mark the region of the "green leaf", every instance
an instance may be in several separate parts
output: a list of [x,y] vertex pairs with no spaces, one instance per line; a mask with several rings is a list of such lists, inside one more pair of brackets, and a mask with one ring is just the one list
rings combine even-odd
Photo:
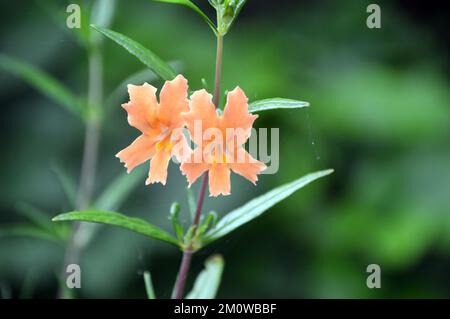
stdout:
[[72,207],[76,207],[77,193],[77,189],[76,185],[74,181],[60,166],[56,164],[52,164],[51,167],[59,181],[69,202]]
[[237,0],[233,1],[235,2],[235,11],[233,19],[235,20],[239,14],[245,4],[247,0]]
[[54,78],[36,67],[20,61],[17,59],[4,55],[0,55],[0,67],[12,74],[20,78],[49,98],[54,100],[59,105],[64,107],[69,111],[78,116],[83,118],[85,112],[83,103],[82,103],[64,86]]
[[191,9],[201,16],[207,24],[208,24],[215,34],[217,34],[217,29],[215,25],[206,14],[203,13],[200,8],[199,8],[192,2],[188,0],[154,0],[152,1],[159,2],[175,4],[183,5]]
[[18,203],[16,206],[19,212],[20,213],[25,216],[31,221],[38,226],[39,226],[44,229],[51,230],[53,229],[54,224],[51,223],[50,216],[30,205],[25,203]]
[[93,25],[91,27],[111,39],[124,48],[130,53],[136,57],[144,64],[158,74],[162,79],[167,80],[171,80],[177,75],[174,71],[169,65],[156,55],[148,49],[139,43],[129,38],[124,35],[114,31],[108,29]]
[[80,44],[87,48],[90,46],[90,42],[92,34],[90,27],[89,28],[90,23],[89,18],[90,20],[90,11],[92,8],[92,6],[87,4],[85,1],[77,1],[73,4],[77,4],[77,2],[80,7],[81,11],[80,24],[80,28],[74,28],[69,30],[73,30],[77,36],[78,40]]
[[188,187],[186,190],[188,204],[191,221],[194,221],[196,210],[196,201],[192,190],[193,189]]
[[128,174],[122,172],[114,179],[98,198],[94,205],[95,208],[101,210],[114,210],[120,208],[120,207],[134,188],[142,181],[144,177],[146,172],[143,168],[139,168]]
[[234,210],[221,218],[215,227],[206,233],[203,239],[203,243],[206,244],[213,242],[213,241],[226,235],[246,223],[256,218],[273,206],[286,198],[296,191],[317,179],[333,173],[333,169],[329,169],[308,174],[290,183],[278,187],[260,196],[253,199],[241,207]]
[[205,263],[205,269],[200,272],[195,281],[194,286],[190,293],[186,297],[186,299],[214,299],[217,293],[219,287],[224,266],[224,262],[223,258],[219,255],[215,255],[207,259]]
[[148,299],[156,299],[156,297],[153,286],[150,272],[149,271],[145,271],[143,275],[144,279],[145,287]]
[[116,212],[92,210],[88,210],[86,211],[75,211],[61,214],[53,218],[52,221],[81,221],[105,224],[116,226],[159,240],[167,242],[178,246],[178,240],[163,230],[139,218],[129,217]]
[[208,215],[207,215],[201,219],[200,224],[196,232],[196,237],[201,238],[201,237],[211,226],[213,227],[216,225],[218,217],[217,213],[214,211],[210,211]]
[[0,229],[0,237],[20,236],[27,237],[32,237],[41,239],[58,243],[61,243],[61,239],[51,232],[45,229],[40,228],[39,226],[22,224],[12,225],[2,226]]
[[235,21],[247,0],[224,0],[222,1],[210,1],[211,5],[215,8],[217,12],[218,24],[217,29],[219,34],[223,36],[228,32],[232,25]]
[[273,98],[269,99],[265,99],[257,101],[250,103],[248,109],[250,113],[253,113],[267,110],[278,109],[288,109],[308,107],[310,103],[306,102],[281,98]]
[[[34,234],[35,237],[39,237],[48,239],[47,235],[51,237],[52,240],[63,241],[66,239],[69,231],[68,227],[63,225],[56,225],[52,223],[49,215],[38,209],[28,204],[24,203],[18,203],[16,207],[19,213],[20,213],[26,217],[38,227],[34,230],[30,229],[34,226],[31,225],[23,227],[15,228],[11,233],[17,232],[17,235],[19,235],[21,231],[26,233],[28,230],[28,235]],[[46,235],[41,234],[46,232]]]
[[179,214],[181,207],[179,203],[177,202],[173,202],[170,209],[169,219],[172,223],[172,227],[174,231],[179,242],[182,242],[184,230],[179,221]]

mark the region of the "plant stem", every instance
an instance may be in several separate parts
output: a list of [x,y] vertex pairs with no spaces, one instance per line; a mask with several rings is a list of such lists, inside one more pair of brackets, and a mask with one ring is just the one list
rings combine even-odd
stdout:
[[102,103],[103,87],[102,75],[103,73],[103,60],[99,49],[94,48],[89,55],[89,76],[88,99],[88,103],[91,113],[88,119],[85,139],[85,143],[78,195],[77,206],[82,210],[88,208],[90,200],[92,196],[94,186],[96,171],[98,151],[100,124],[100,108]]
[[[203,176],[197,202],[197,206],[195,215],[193,223],[193,226],[197,226],[199,223],[201,215],[203,203],[206,191],[206,189],[208,182],[208,172],[205,172]],[[193,234],[194,235],[195,235],[196,229],[194,229]]]
[[192,250],[188,248],[188,249],[184,250],[182,257],[182,259],[179,270],[175,287],[172,297],[172,299],[182,299],[185,285],[190,266],[192,255],[193,254]]
[[217,37],[217,46],[216,57],[215,78],[215,85],[213,102],[216,108],[219,108],[220,96],[221,95],[220,90],[221,70],[222,66],[223,44],[223,36],[219,35]]
[[[88,108],[89,112],[86,124],[84,147],[79,186],[78,190],[76,206],[76,210],[85,210],[89,207],[94,187],[95,182],[100,134],[100,120],[99,116],[103,95],[103,61],[101,53],[99,49],[95,47],[89,51],[88,58],[89,69],[88,86]],[[61,278],[64,278],[66,268],[68,264],[78,263],[80,250],[85,241],[84,238],[85,229],[84,224],[78,222],[73,224],[71,233],[65,253]],[[58,298],[64,298],[64,288],[60,287],[58,294]]]
[[[175,286],[174,292],[172,298],[175,299],[181,299],[183,296],[184,289],[191,262],[193,251],[192,242],[184,251]],[[223,43],[223,36],[219,35],[217,37],[217,45],[215,73],[215,81],[213,102],[216,108],[219,107],[220,97],[220,85],[222,61]],[[194,238],[202,213],[202,208],[208,182],[208,172],[204,172],[197,202],[197,206],[192,226],[193,230],[192,238]]]

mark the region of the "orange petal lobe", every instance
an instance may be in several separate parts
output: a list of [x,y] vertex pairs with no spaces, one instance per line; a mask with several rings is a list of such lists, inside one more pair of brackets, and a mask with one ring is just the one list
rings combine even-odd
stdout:
[[129,173],[137,166],[149,159],[154,155],[155,151],[155,140],[153,136],[148,136],[143,134],[133,141],[133,143],[115,155],[120,159],[120,161],[125,163],[125,167],[127,168],[127,172]]
[[148,177],[146,181],[146,185],[155,183],[159,182],[164,185],[166,184],[167,176],[167,171],[171,155],[170,151],[166,150],[161,150],[156,152],[156,153],[150,162],[150,169]]
[[243,149],[240,149],[241,152],[243,152],[243,162],[239,163],[235,158],[235,163],[230,163],[230,166],[233,172],[242,176],[250,181],[255,184],[258,179],[257,175],[267,168],[265,164],[255,159],[247,152]]
[[188,85],[188,81],[181,75],[179,75],[171,81],[166,81],[161,91],[160,96],[160,103],[158,109],[158,119],[168,127],[172,126],[179,127],[183,125],[183,120],[181,116],[181,112],[187,112],[189,109],[189,101],[187,97]]
[[128,90],[131,101],[122,105],[128,114],[128,121],[130,125],[145,133],[153,128],[156,120],[156,109],[157,105],[156,92],[156,88],[146,83],[140,86],[128,85]]
[[[190,187],[203,173],[209,169],[209,165],[202,159],[202,148],[197,148],[191,155],[188,161],[182,163],[180,167],[182,174],[186,176]],[[198,161],[195,160],[197,157]]]
[[238,86],[235,89],[227,94],[227,102],[225,106],[222,119],[222,123],[223,129],[230,128],[240,128],[245,130],[249,134],[251,129],[254,122],[258,116],[256,115],[251,115],[248,111],[248,99],[243,91]]
[[210,196],[216,197],[221,194],[224,195],[229,195],[231,186],[230,183],[230,170],[227,164],[212,164],[209,173],[209,186]]
[[202,134],[206,129],[218,127],[219,119],[216,113],[214,104],[212,102],[212,95],[208,93],[203,88],[202,90],[196,91],[192,94],[189,105],[190,107],[190,111],[183,114],[186,125],[190,132],[192,138],[196,144],[202,144]]

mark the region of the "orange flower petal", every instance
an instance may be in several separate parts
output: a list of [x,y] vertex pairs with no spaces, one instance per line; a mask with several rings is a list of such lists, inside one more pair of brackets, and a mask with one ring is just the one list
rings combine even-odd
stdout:
[[155,127],[157,102],[156,95],[156,88],[146,83],[140,86],[128,84],[128,90],[131,101],[122,105],[128,114],[128,121],[130,125],[145,133]]
[[179,75],[171,81],[166,81],[160,93],[160,101],[158,109],[158,119],[168,127],[179,127],[183,126],[183,119],[180,113],[189,111],[189,101],[187,97],[188,85],[188,81],[181,75]]
[[248,152],[241,148],[239,151],[243,152],[243,156],[244,162],[242,163],[238,163],[236,158],[234,163],[230,163],[230,166],[233,172],[242,176],[250,181],[255,184],[258,179],[257,175],[267,168],[265,164],[253,158]]
[[[190,187],[203,173],[209,169],[209,165],[202,159],[202,148],[197,148],[191,155],[188,161],[182,163],[180,167],[182,174],[186,176]],[[195,161],[196,158],[199,159],[199,163]]]
[[125,163],[125,167],[127,168],[127,172],[130,173],[134,168],[152,157],[155,153],[155,145],[156,141],[154,136],[150,136],[142,134],[137,138],[129,146],[115,155],[120,159],[120,161]]
[[151,184],[158,182],[164,185],[166,184],[167,175],[167,171],[169,163],[171,156],[171,152],[167,150],[159,150],[150,161],[150,169],[148,177],[146,181],[146,185]]
[[248,111],[248,99],[243,91],[238,86],[235,89],[227,94],[227,101],[224,110],[222,120],[222,127],[224,131],[228,128],[233,128],[235,129],[239,128],[243,129],[246,133],[245,139],[248,138],[251,129],[254,122],[258,116],[256,115],[251,115]]
[[230,182],[230,170],[227,164],[215,164],[210,167],[209,173],[209,187],[210,195],[215,197],[221,194],[224,195],[229,195],[231,187]]
[[[189,105],[190,107],[190,111],[182,114],[186,122],[186,125],[190,132],[192,140],[197,144],[202,144],[202,136],[201,136],[206,129],[211,128],[218,127],[219,119],[215,110],[215,106],[212,102],[212,95],[208,93],[204,89],[196,91],[192,94]],[[201,132],[194,129],[194,127],[201,123]]]

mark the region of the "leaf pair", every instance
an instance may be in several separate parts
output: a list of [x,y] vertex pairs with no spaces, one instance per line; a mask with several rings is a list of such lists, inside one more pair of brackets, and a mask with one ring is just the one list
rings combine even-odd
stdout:
[[[82,119],[86,118],[88,112],[86,102],[79,98],[75,95],[55,78],[36,67],[5,55],[0,55],[0,67],[25,81],[30,85],[63,107],[71,113]],[[164,80],[169,80],[174,78],[176,74],[172,67],[147,48],[135,41],[117,32],[97,26],[91,26],[96,30],[114,41],[123,47]],[[309,103],[300,101],[278,98],[274,98],[251,102],[249,105],[249,112],[253,113],[267,110],[283,108],[299,108],[309,106]],[[143,71],[139,74],[132,77],[138,81],[143,78],[149,81],[154,80],[152,74]],[[117,92],[115,92],[106,100],[110,105],[116,98]]]
[[[224,216],[218,223],[201,238],[201,244],[204,246],[224,236],[238,228],[244,224],[260,216],[270,208],[303,187],[316,180],[330,174],[334,171],[330,169],[309,174],[290,183],[278,187],[260,196],[253,199],[248,203]],[[170,243],[181,247],[183,243],[180,242],[177,238],[156,226],[138,218],[129,217],[119,213],[107,211],[90,210],[88,211],[75,211],[62,214],[57,216],[52,219],[54,221],[82,221],[106,224],[116,226],[139,233],[152,238]]]
[[206,14],[204,14],[202,10],[195,5],[192,1],[186,0],[152,0],[156,2],[161,2],[175,4],[182,5],[187,7],[191,9],[202,17],[203,19],[209,26],[213,31],[213,32],[217,34],[217,29],[215,25]]
[[216,11],[217,21],[217,25],[213,23],[209,17],[198,7],[191,1],[187,0],[154,0],[152,1],[160,2],[183,5],[191,9],[201,16],[202,18],[209,26],[217,36],[223,36],[227,33],[231,26],[234,22],[239,14],[246,1],[247,0],[208,0],[211,5]]
[[[92,25],[92,28],[103,34],[124,48],[130,53],[140,60],[141,62],[156,73],[160,77],[164,80],[172,80],[176,75],[176,73],[171,66],[146,47],[132,39],[120,33],[104,28],[98,26]],[[310,103],[291,99],[279,98],[271,98],[252,102],[249,105],[249,112],[252,113],[268,110],[277,109],[287,109],[308,107]]]

